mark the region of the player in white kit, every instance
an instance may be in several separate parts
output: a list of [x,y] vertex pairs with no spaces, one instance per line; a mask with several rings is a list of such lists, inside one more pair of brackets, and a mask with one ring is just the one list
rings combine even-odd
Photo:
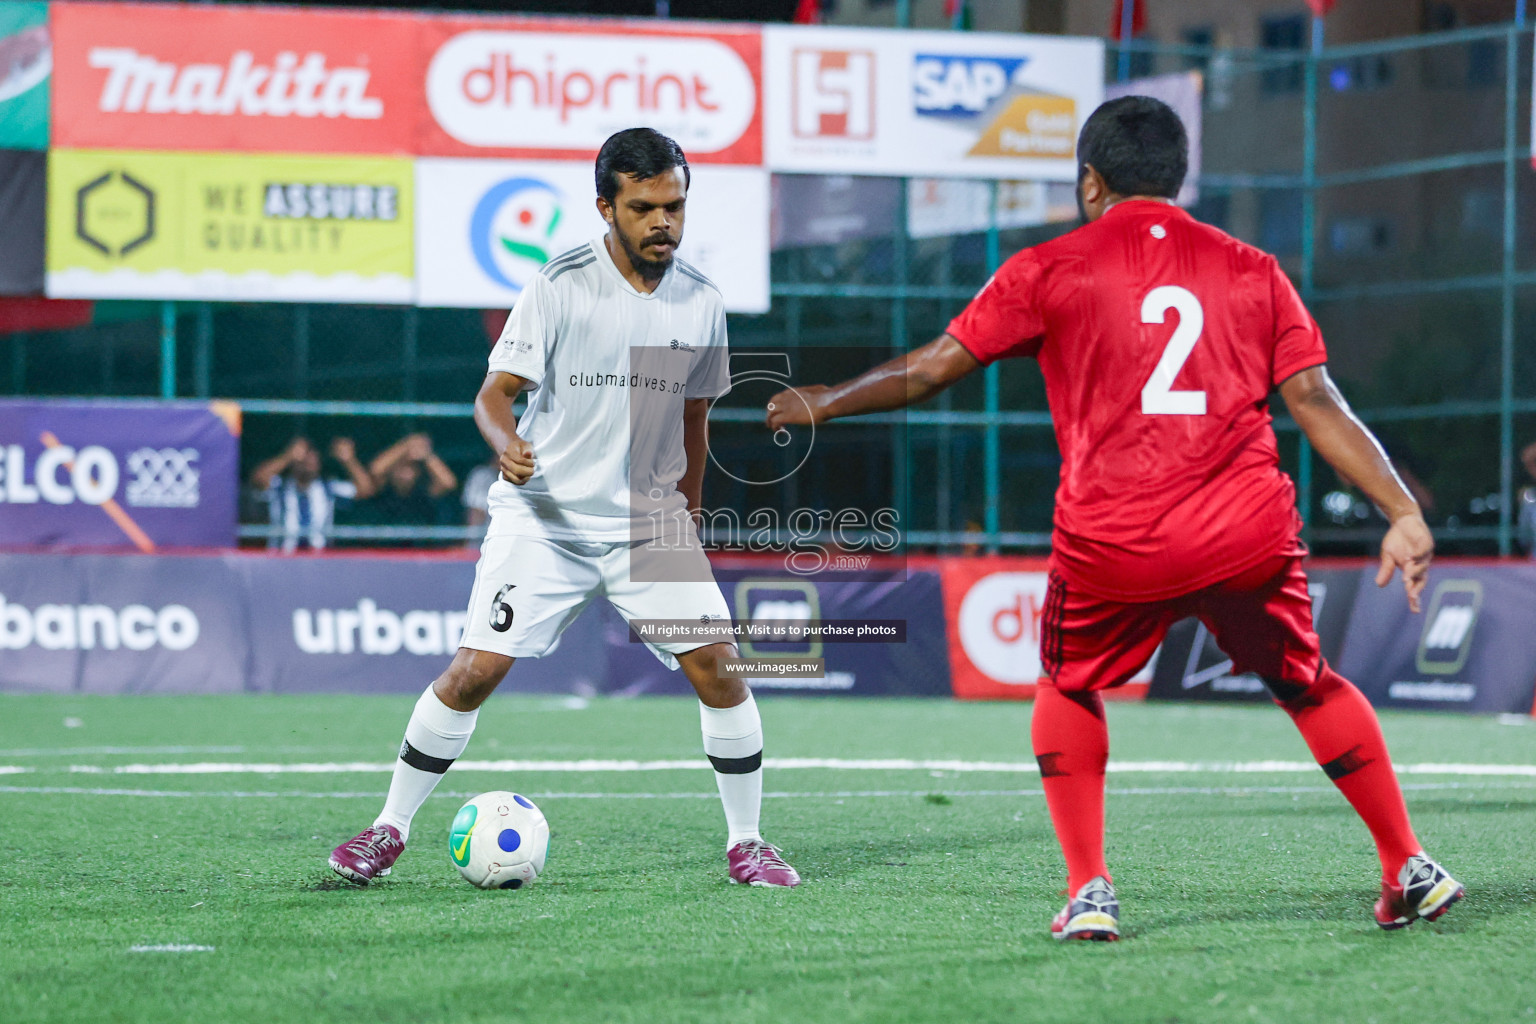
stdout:
[[[470,740],[478,710],[518,658],[544,656],[593,597],[602,594],[629,620],[684,620],[705,624],[729,622],[728,606],[711,572],[688,512],[700,508],[710,402],[729,390],[726,320],[721,295],[709,279],[674,254],[682,238],[689,169],[678,144],[651,129],[620,131],[605,142],[596,161],[597,206],[609,228],[603,236],[551,260],[523,291],[506,323],[475,404],[475,422],[499,458],[501,477],[490,489],[490,527],[479,559],[462,644],[450,666],[419,698],[407,729],[384,808],[374,824],[332,852],[330,865],[341,876],[361,884],[388,873],[406,844],[413,816]],[[800,877],[759,834],[763,739],[758,709],[743,678],[721,676],[718,662],[737,653],[728,638],[714,643],[696,633],[675,642],[646,640],[662,663],[682,669],[699,696],[704,750],[714,768],[728,828],[727,856],[731,881],[766,886],[798,886]],[[513,415],[513,399],[527,390],[527,406],[520,420]]]

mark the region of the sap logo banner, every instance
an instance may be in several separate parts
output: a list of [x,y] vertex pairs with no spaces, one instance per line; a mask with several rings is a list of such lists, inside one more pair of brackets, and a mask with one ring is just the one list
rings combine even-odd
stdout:
[[701,33],[661,32],[638,27],[624,35],[577,31],[488,30],[467,19],[433,22],[426,30],[445,33],[426,70],[425,98],[439,132],[429,133],[425,152],[436,154],[494,154],[561,159],[595,152],[612,132],[639,124],[653,127],[675,138],[691,158],[741,164],[759,164],[761,153],[758,87],[759,45],[756,33]]
[[1075,176],[1074,145],[1081,119],[1102,100],[1102,43],[1096,40],[975,33],[886,32],[844,28],[764,26],[766,159],[775,172],[1050,181],[1072,181]]
[[1041,92],[1029,86],[1024,76],[1028,58],[996,58],[918,54],[913,61],[914,107],[917,115],[970,126],[978,133],[966,156],[1021,157],[1065,160],[1073,156],[1079,119],[1075,99]]
[[1464,565],[1453,563],[1435,565],[1420,616],[1411,615],[1399,584],[1381,590],[1362,583],[1338,668],[1376,704],[1409,708],[1438,708],[1483,712],[1530,713],[1536,689],[1536,631],[1531,630],[1531,609],[1536,606],[1536,567],[1511,565]]
[[[473,159],[421,159],[415,169],[417,277],[418,298],[421,305],[478,308],[508,308],[547,261],[599,237],[607,227],[595,208],[596,195],[591,162],[544,162]],[[769,175],[761,169],[702,165],[693,167],[680,257],[699,269],[721,289],[728,311],[765,312],[768,308]]]

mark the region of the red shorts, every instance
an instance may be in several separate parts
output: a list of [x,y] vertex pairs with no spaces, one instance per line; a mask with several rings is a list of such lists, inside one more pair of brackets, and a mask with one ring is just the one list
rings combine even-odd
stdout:
[[1234,664],[1233,673],[1255,673],[1260,677],[1306,688],[1316,680],[1322,663],[1317,636],[1312,627],[1312,606],[1301,558],[1281,555],[1226,581],[1174,598],[1142,603],[1113,602],[1070,591],[1064,578],[1052,571],[1042,615],[1041,652],[1044,671],[1061,691],[1100,690],[1118,686],[1133,678],[1146,664],[1174,622],[1193,616],[1202,621]]

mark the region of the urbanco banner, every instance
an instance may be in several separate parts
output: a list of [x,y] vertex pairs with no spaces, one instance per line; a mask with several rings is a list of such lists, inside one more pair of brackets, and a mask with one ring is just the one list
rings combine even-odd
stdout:
[[46,293],[51,297],[413,303],[413,162],[399,158],[55,150],[50,153]]
[[121,547],[149,552],[161,547],[230,547],[235,541],[239,461],[240,412],[233,403],[123,403],[87,401],[0,401],[0,547]]
[[69,148],[317,153],[411,154],[421,117],[418,17],[410,14],[210,4],[64,3],[53,7],[54,57],[53,145]]
[[979,33],[931,32],[796,26],[763,27],[765,153],[768,166],[776,172],[829,173],[1073,181],[1076,175],[1075,141],[1082,122],[1103,100],[1103,43],[1094,39]]
[[675,139],[694,163],[762,164],[761,101],[761,32],[757,27],[691,26],[669,21],[569,21],[550,19],[452,17],[423,20],[425,118],[418,151],[424,155],[476,155],[558,160],[593,156],[610,134],[633,127],[651,127]]
[[[502,308],[512,305],[528,281],[549,260],[604,233],[606,225],[597,210],[593,163],[426,158],[416,162],[418,301],[423,306]],[[769,175],[761,169],[703,165],[693,167],[679,257],[698,268],[720,288],[728,311],[760,313],[769,309]]]

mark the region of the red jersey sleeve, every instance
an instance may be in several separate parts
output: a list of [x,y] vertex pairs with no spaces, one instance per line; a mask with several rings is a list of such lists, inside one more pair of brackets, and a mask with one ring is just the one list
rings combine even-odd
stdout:
[[1045,335],[1038,294],[1043,265],[1034,250],[1026,249],[1007,260],[961,313],[951,321],[946,331],[984,365],[1005,357],[1036,356]]
[[1280,268],[1278,262],[1270,258],[1271,289],[1274,318],[1271,375],[1272,384],[1276,386],[1299,371],[1327,363],[1327,353],[1320,330],[1287,277]]

